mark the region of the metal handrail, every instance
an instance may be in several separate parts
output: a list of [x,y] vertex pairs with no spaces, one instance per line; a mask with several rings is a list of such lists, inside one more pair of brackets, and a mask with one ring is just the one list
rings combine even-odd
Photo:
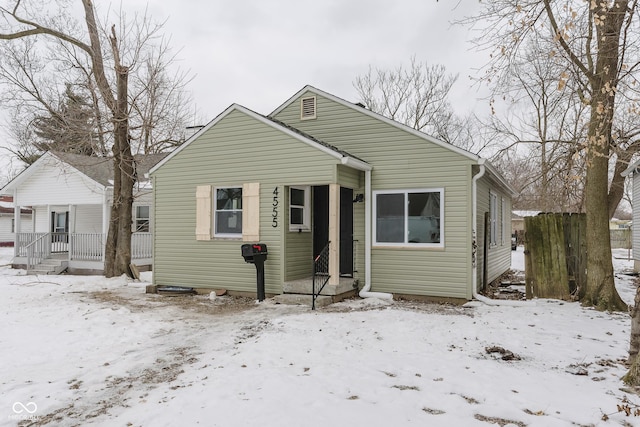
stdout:
[[328,242],[326,246],[322,250],[314,260],[312,282],[312,310],[315,310],[315,301],[322,291],[324,287],[328,282],[330,278],[329,271],[329,247],[331,242]]
[[27,259],[26,266],[27,273],[42,261],[50,256],[51,252],[51,246],[50,241],[51,233],[45,233],[38,237],[33,241],[26,246],[25,249],[27,255]]

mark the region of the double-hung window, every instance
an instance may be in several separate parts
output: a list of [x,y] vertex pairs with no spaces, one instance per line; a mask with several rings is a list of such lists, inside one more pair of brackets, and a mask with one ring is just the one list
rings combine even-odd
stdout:
[[135,207],[135,232],[150,232],[150,207],[147,205],[140,205]]
[[242,187],[226,187],[224,188],[216,188],[215,190],[214,213],[215,211],[214,222],[215,229],[214,234],[217,237],[242,237]]
[[507,213],[505,199],[503,196],[501,199],[501,217],[500,221],[501,227],[501,245],[505,245],[506,233],[506,225]]
[[310,187],[307,186],[303,187],[289,187],[289,227],[290,231],[310,231]]
[[373,191],[374,200],[373,207],[375,216],[374,225],[375,245],[380,246],[406,246],[429,247],[444,247],[444,189],[417,189],[415,190],[403,190]]
[[490,245],[493,246],[497,245],[497,233],[498,211],[498,199],[497,194],[491,191],[490,194]]

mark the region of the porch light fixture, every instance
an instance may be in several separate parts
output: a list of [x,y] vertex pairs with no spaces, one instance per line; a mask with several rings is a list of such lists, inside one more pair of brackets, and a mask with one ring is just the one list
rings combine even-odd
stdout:
[[354,203],[360,203],[364,201],[364,194],[360,193],[358,194],[356,194],[354,199],[353,202]]

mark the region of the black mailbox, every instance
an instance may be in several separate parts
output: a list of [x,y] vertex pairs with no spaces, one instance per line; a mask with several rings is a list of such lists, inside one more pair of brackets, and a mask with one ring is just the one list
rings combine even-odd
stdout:
[[257,278],[257,296],[259,301],[263,301],[265,297],[264,270],[264,262],[267,258],[268,253],[266,244],[260,243],[254,244],[243,244],[241,247],[241,252],[245,262],[254,264],[256,268]]
[[246,263],[255,263],[259,258],[263,261],[267,259],[267,248],[266,244],[260,243],[255,244],[243,244],[241,247],[242,255]]

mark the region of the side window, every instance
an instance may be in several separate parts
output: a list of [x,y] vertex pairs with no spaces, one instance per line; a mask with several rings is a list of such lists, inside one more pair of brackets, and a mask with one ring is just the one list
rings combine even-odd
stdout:
[[501,223],[500,221],[501,227],[501,244],[504,245],[506,240],[506,234],[507,216],[507,212],[506,208],[505,199],[503,196],[501,199]]
[[221,237],[242,237],[242,187],[228,187],[226,188],[216,188],[214,202],[214,236]]
[[498,201],[498,197],[494,192],[490,192],[490,245],[494,247],[497,243],[497,231]]
[[289,188],[289,231],[310,231],[310,186],[298,187],[293,186]]

